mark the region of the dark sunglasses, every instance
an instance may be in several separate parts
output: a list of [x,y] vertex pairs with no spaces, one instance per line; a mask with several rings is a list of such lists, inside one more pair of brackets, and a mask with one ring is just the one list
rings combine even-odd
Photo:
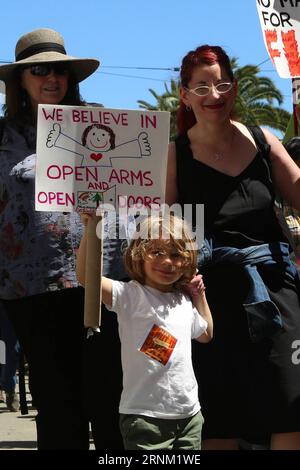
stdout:
[[57,75],[63,76],[68,74],[69,70],[66,64],[39,64],[35,65],[31,65],[24,68],[30,70],[31,75],[36,76],[44,77],[49,75],[52,72]]

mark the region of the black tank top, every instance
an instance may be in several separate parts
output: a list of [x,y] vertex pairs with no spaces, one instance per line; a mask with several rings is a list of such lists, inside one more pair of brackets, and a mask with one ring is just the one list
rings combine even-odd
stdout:
[[271,175],[271,163],[269,157],[269,147],[260,128],[256,127],[249,127],[258,148],[257,154],[247,167],[236,177],[229,176],[193,158],[187,133],[178,136],[175,141],[176,149],[177,173],[177,181],[180,205],[200,203],[204,204],[205,216],[205,230],[216,237],[221,244],[240,248],[279,240],[286,241],[273,209],[275,196]]

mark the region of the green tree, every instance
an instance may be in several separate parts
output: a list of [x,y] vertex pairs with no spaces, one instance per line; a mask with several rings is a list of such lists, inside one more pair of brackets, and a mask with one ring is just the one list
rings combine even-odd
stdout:
[[[270,128],[284,133],[287,127],[290,117],[290,113],[279,106],[283,104],[283,96],[272,80],[263,76],[259,76],[260,71],[259,67],[252,65],[239,67],[236,57],[231,60],[234,75],[238,82],[238,92],[235,109],[235,115],[238,120],[246,125],[258,125],[270,127]],[[170,138],[173,138],[176,134],[176,113],[179,103],[179,82],[176,80],[171,80],[170,89],[165,82],[165,92],[160,95],[151,89],[148,89],[157,102],[152,104],[142,100],[138,101],[139,107],[148,110],[163,110],[171,112]]]
[[266,77],[257,75],[261,72],[258,66],[252,65],[247,65],[242,67],[238,67],[237,59],[233,58],[231,63],[235,77],[238,83],[238,92],[235,109],[237,119],[246,125],[256,125],[267,126],[273,129],[278,130],[284,133],[287,127],[290,117],[290,113],[279,106],[283,104],[283,96],[272,80]]
[[141,109],[149,110],[158,111],[156,110],[164,111],[168,111],[171,113],[170,118],[170,137],[171,139],[175,137],[177,133],[176,126],[176,114],[179,104],[179,81],[171,79],[170,88],[168,86],[165,82],[165,91],[162,95],[158,95],[153,89],[149,89],[149,91],[156,100],[156,104],[153,105],[147,102],[142,100],[138,100],[138,103]]

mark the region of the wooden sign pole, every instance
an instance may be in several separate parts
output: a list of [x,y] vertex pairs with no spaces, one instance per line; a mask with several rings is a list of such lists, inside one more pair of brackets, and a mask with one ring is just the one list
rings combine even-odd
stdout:
[[99,327],[101,323],[101,303],[102,299],[101,292],[101,284],[103,252],[103,231],[102,222],[103,216],[98,216],[94,215],[88,219],[87,232],[86,262],[85,281],[85,300],[84,323],[85,327]]

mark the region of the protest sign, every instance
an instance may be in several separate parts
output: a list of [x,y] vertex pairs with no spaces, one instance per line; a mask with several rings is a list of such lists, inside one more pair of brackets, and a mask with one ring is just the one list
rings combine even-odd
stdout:
[[126,204],[129,208],[135,205],[149,207],[164,203],[169,127],[169,112],[154,112],[121,110],[101,108],[39,105],[38,118],[37,164],[36,171],[36,209],[44,211],[59,211],[68,212],[75,211],[94,212],[99,203],[107,203],[117,208]]
[[[39,105],[38,116],[38,125],[35,204],[37,210],[69,212],[75,211],[95,213],[99,206],[114,211],[131,209],[139,211],[144,208],[152,209],[164,203],[169,132],[169,113],[107,109],[100,107],[80,107]],[[86,327],[96,327],[100,325],[101,286],[103,239],[96,236],[97,227],[103,224],[103,218],[94,216],[88,221],[85,280],[85,308],[84,323]]]
[[257,0],[256,3],[264,38],[265,44],[268,52],[275,66],[280,77],[285,78],[300,77],[300,56],[299,52],[300,34],[300,29],[299,25],[300,17],[300,0]]

